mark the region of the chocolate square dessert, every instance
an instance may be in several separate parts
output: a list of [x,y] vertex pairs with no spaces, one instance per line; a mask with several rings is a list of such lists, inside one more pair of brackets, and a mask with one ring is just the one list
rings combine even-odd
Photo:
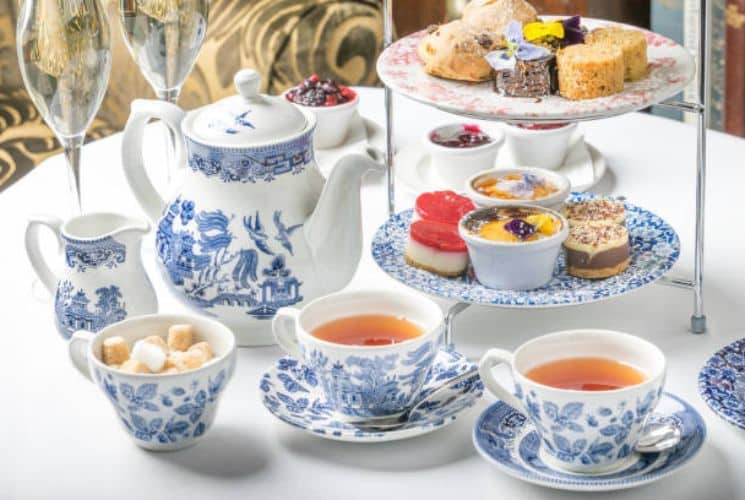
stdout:
[[495,70],[495,90],[502,95],[513,97],[538,97],[550,95],[558,90],[558,84],[556,60],[554,54],[535,60],[517,60],[513,70]]

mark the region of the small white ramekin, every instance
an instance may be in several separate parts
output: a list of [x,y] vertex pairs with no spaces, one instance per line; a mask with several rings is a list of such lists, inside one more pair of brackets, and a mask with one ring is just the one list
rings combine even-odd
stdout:
[[513,161],[519,165],[527,165],[549,169],[556,169],[562,165],[569,151],[571,137],[577,128],[577,123],[571,123],[559,128],[544,130],[536,130],[524,129],[512,124],[504,124],[503,128],[506,139],[506,147]]
[[[516,168],[503,168],[479,172],[468,179],[465,185],[466,196],[470,198],[480,207],[501,207],[512,206],[516,203],[527,203],[547,208],[559,208],[567,198],[571,190],[571,183],[567,177],[557,172],[542,168],[532,167],[518,167]],[[560,190],[549,196],[534,200],[512,200],[495,198],[479,193],[474,186],[477,182],[485,179],[505,176],[512,174],[533,174],[556,186]]]
[[469,255],[478,281],[486,287],[496,289],[529,290],[542,287],[552,279],[554,267],[562,245],[569,233],[569,222],[558,212],[535,205],[521,204],[513,204],[509,207],[530,209],[548,213],[559,219],[563,225],[555,235],[535,241],[520,243],[501,242],[484,239],[468,230],[467,225],[470,221],[481,218],[488,213],[505,207],[488,207],[471,212],[462,218],[459,224],[459,233],[467,245]]
[[452,123],[438,126],[428,131],[424,138],[424,142],[431,157],[432,167],[438,177],[450,188],[456,191],[460,191],[466,180],[476,173],[493,168],[495,163],[498,151],[504,141],[504,134],[496,127],[478,126],[492,138],[492,142],[479,146],[463,148],[455,148],[442,146],[435,143],[430,139],[432,132],[446,133],[456,127],[463,127],[465,123]]
[[[313,113],[316,118],[316,128],[314,132],[314,147],[318,149],[328,149],[336,147],[340,145],[346,140],[359,104],[359,94],[355,90],[355,95],[354,99],[345,103],[332,106],[307,106],[290,101],[297,106]],[[286,99],[289,90],[284,95]]]

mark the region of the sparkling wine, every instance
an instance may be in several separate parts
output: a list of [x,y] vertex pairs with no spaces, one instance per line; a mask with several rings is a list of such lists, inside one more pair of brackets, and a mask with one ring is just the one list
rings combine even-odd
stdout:
[[111,63],[110,40],[108,25],[100,3],[96,0],[27,0],[18,22],[18,54],[21,71],[27,91],[42,117],[60,138],[82,136],[93,119],[106,93]]
[[158,92],[180,88],[193,66],[204,39],[207,27],[209,6],[208,0],[120,0],[120,19],[125,40],[133,57],[151,86]]

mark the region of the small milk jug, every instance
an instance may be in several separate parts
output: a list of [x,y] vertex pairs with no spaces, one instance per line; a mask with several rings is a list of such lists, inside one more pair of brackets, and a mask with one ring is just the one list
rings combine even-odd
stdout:
[[[54,309],[56,324],[60,334],[67,340],[76,330],[87,330],[95,332],[108,325],[129,317],[157,312],[157,300],[155,292],[145,272],[140,255],[141,237],[149,231],[150,225],[144,221],[112,213],[93,213],[72,218],[65,222],[55,217],[39,216],[32,218],[27,225],[25,237],[26,251],[32,266],[42,283],[55,297]],[[63,249],[63,271],[58,276],[46,261],[41,251],[40,230],[44,227],[51,229],[57,237]]]

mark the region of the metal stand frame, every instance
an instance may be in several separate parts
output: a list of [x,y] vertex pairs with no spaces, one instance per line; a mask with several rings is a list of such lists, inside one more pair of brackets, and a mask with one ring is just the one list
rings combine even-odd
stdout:
[[[709,120],[710,66],[707,60],[711,43],[710,23],[711,13],[709,2],[700,0],[699,24],[697,100],[693,102],[670,100],[656,105],[680,110],[684,112],[697,114],[696,200],[694,274],[692,279],[665,277],[659,283],[691,290],[694,296],[693,311],[690,328],[692,333],[699,334],[706,332],[707,323],[704,311],[703,288],[704,240],[706,171],[707,163],[707,129]],[[394,145],[393,130],[393,91],[385,85],[386,141],[386,176],[389,216],[395,215]],[[448,311],[445,321],[445,343],[449,346],[453,346],[453,324],[455,317],[469,307],[469,303],[460,302],[453,305]],[[393,41],[393,0],[383,0],[384,28],[384,47],[387,48]]]

